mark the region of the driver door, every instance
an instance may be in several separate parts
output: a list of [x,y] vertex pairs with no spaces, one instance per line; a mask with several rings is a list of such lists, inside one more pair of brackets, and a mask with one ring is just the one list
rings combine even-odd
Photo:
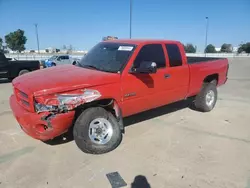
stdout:
[[9,69],[9,62],[8,60],[3,53],[0,53],[0,78],[6,78],[8,77]]
[[162,98],[160,94],[162,90],[161,84],[164,84],[164,75],[166,67],[166,62],[162,44],[158,43],[153,44],[147,44],[141,47],[138,53],[133,62],[133,67],[140,66],[140,63],[147,62],[155,62],[157,65],[157,72],[152,74],[148,74],[134,73],[124,72],[122,78],[122,93],[123,97],[122,106],[123,115],[124,117],[144,111],[148,110],[153,108],[162,102]]

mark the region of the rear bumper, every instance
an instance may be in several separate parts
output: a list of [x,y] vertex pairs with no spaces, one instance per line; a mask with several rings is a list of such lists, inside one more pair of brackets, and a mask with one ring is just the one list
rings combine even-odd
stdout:
[[36,139],[44,141],[52,139],[62,134],[68,130],[68,129],[72,124],[74,117],[75,112],[73,111],[67,113],[52,115],[48,113],[39,113],[41,114],[34,113],[27,111],[19,105],[14,95],[13,94],[10,98],[9,103],[10,101],[10,106],[14,115],[21,127],[24,132],[30,136]]

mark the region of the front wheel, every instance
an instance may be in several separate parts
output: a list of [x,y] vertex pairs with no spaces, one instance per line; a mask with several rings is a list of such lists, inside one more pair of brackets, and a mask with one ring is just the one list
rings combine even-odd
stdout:
[[73,133],[76,144],[82,151],[86,153],[97,154],[101,154],[109,152],[113,150],[121,143],[122,139],[122,133],[117,121],[113,114],[100,107],[91,107],[82,112],[82,114],[78,117],[76,121],[73,129]]
[[196,96],[195,101],[194,103],[196,108],[200,111],[204,112],[208,112],[212,110],[214,107],[217,101],[217,89],[215,84],[211,83],[205,83],[200,93]]

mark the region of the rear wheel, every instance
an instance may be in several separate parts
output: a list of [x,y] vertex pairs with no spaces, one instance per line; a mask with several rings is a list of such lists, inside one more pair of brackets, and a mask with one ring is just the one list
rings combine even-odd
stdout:
[[100,107],[91,107],[82,112],[82,114],[78,117],[74,126],[73,133],[76,144],[83,152],[88,153],[97,154],[101,154],[109,152],[113,150],[121,143],[122,139],[122,133],[117,121],[113,114]]
[[213,83],[205,83],[200,93],[196,96],[194,104],[195,104],[196,109],[203,112],[207,112],[211,111],[214,107],[217,101],[217,89],[215,84]]
[[21,75],[31,72],[28,70],[24,69],[20,71],[18,75],[18,76],[22,76]]

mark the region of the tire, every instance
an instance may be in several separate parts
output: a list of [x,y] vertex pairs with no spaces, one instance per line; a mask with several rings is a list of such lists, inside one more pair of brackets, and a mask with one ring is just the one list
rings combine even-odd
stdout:
[[[100,107],[91,107],[82,112],[80,116],[77,119],[74,125],[73,130],[73,134],[76,144],[82,151],[86,153],[97,154],[103,154],[111,151],[115,149],[121,143],[122,139],[122,133],[117,121],[113,114],[105,110],[104,108]],[[97,133],[98,129],[98,128],[95,129],[91,126],[97,126],[102,125],[97,122],[104,122],[105,128],[108,127],[110,128],[106,130],[111,130],[112,128],[112,133],[105,134],[102,130],[101,132]],[[100,134],[107,135],[102,137],[107,139],[102,143],[97,139],[93,140],[90,135],[94,135],[96,134]]]
[[[200,92],[196,97],[194,103],[196,109],[203,112],[207,112],[211,111],[214,107],[217,101],[217,89],[215,84],[213,83],[205,83],[203,86],[202,90]],[[212,100],[209,100],[210,99]]]
[[56,66],[56,64],[54,63],[50,64],[53,66]]
[[31,72],[28,70],[24,69],[20,71],[18,75],[18,76],[22,76],[21,75]]
[[75,60],[72,64],[72,65],[76,65],[76,64]]

